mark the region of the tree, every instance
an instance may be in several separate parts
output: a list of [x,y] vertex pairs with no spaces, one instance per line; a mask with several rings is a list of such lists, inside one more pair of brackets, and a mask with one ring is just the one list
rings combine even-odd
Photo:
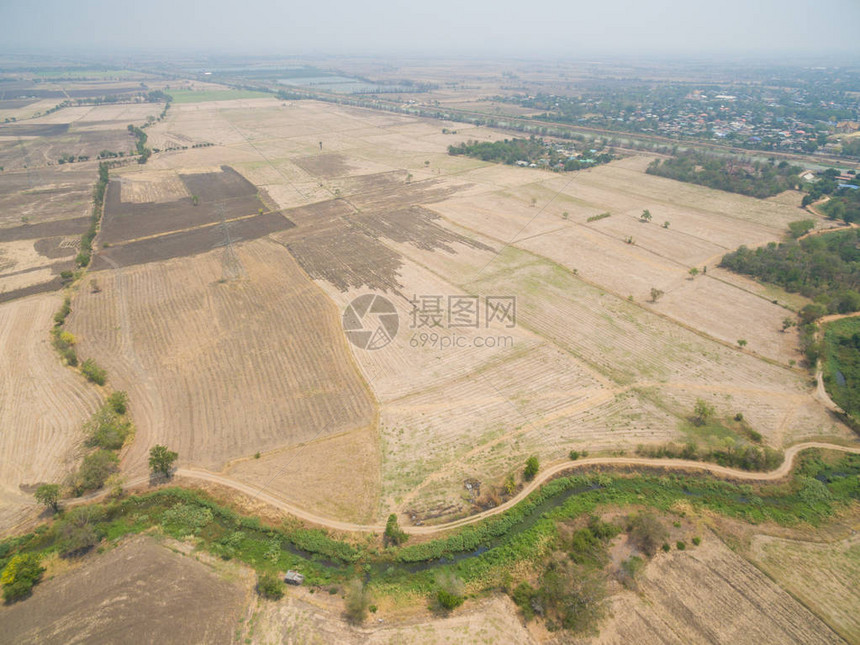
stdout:
[[640,220],[647,223],[651,221],[652,220],[652,216],[649,210],[645,209],[641,215]]
[[747,341],[744,339],[739,339],[737,342],[738,346],[741,348],[745,347],[747,345]]
[[31,593],[33,586],[40,580],[45,569],[41,566],[39,556],[31,553],[22,553],[12,557],[0,575],[0,583],[3,587],[4,600],[9,603],[28,597]]
[[692,267],[689,271],[690,278],[693,279],[699,274],[699,271],[697,267]]
[[663,226],[664,229],[669,229],[670,225],[670,222],[668,221],[664,221]]
[[650,557],[656,553],[659,544],[664,541],[667,535],[666,529],[657,517],[651,513],[641,513],[630,517],[628,523],[629,539],[639,550]]
[[259,596],[266,599],[277,600],[283,597],[284,593],[284,583],[278,576],[269,571],[258,574],[256,589]]
[[178,453],[171,451],[164,445],[156,445],[150,450],[149,465],[153,473],[157,475],[159,474],[169,478],[171,468],[178,457]]
[[524,478],[529,481],[535,477],[539,470],[539,462],[538,457],[533,455],[529,457],[526,461],[525,468],[523,474]]
[[650,291],[651,302],[656,303],[658,299],[664,295],[663,291],[656,288],[657,287],[652,287]]
[[712,418],[716,408],[703,399],[699,398],[696,401],[694,408],[694,423],[699,426],[704,425]]
[[102,536],[96,524],[104,519],[105,513],[101,507],[94,505],[86,505],[75,508],[68,512],[57,532],[59,537],[58,544],[60,555],[64,557],[73,557],[85,554],[101,541]]
[[396,546],[404,543],[408,539],[408,535],[399,526],[396,514],[391,514],[388,519],[384,535],[385,542]]
[[782,326],[782,331],[785,332],[791,327],[796,325],[796,321],[789,317],[787,317],[783,319]]
[[346,584],[346,616],[349,621],[354,624],[361,624],[366,620],[370,602],[369,595],[365,586],[361,580],[355,579]]
[[47,507],[52,509],[55,513],[59,511],[59,494],[60,490],[58,484],[42,484],[35,490],[35,499]]

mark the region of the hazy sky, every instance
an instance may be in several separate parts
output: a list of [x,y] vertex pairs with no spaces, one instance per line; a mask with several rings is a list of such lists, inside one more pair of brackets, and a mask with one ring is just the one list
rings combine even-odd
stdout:
[[517,0],[401,0],[198,0],[41,0],[34,2],[0,0],[0,53],[22,48],[91,50],[109,48],[190,50],[274,54],[384,54],[485,55],[514,57],[544,55],[578,57],[592,54],[753,53],[841,53],[860,59],[860,0],[627,0]]

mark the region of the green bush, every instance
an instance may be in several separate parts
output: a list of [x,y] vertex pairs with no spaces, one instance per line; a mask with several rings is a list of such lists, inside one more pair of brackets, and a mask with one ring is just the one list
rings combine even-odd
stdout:
[[104,385],[107,379],[107,371],[97,365],[93,359],[86,359],[81,366],[81,371],[88,380],[99,385]]
[[685,542],[681,541],[677,541],[676,544],[677,549],[682,551],[686,549],[686,545]]
[[384,534],[385,541],[389,544],[398,545],[403,544],[408,539],[408,535],[399,526],[396,514],[391,514],[388,518]]
[[116,454],[108,450],[103,449],[99,449],[85,456],[81,466],[78,472],[78,480],[75,486],[77,492],[80,494],[87,491],[96,490],[102,487],[109,476],[118,471],[119,460]]
[[692,542],[695,546],[699,546],[701,542],[701,538],[697,536],[692,538]]
[[126,392],[122,391],[116,391],[111,393],[107,399],[107,403],[116,414],[123,415],[127,412],[128,396]]
[[35,554],[26,553],[13,556],[0,573],[0,583],[2,583],[4,600],[9,603],[28,597],[32,592],[32,588],[39,582],[45,570],[41,565],[39,556]]
[[527,460],[523,474],[524,478],[529,481],[535,477],[539,470],[539,461],[537,456],[530,456]]
[[86,553],[101,541],[102,535],[99,525],[105,518],[105,513],[101,507],[92,505],[70,509],[62,519],[57,530],[58,540],[58,549],[61,556],[66,557],[80,556]]
[[436,596],[436,600],[440,608],[447,611],[450,611],[460,606],[465,601],[464,597],[449,592],[443,589],[438,589]]
[[124,444],[132,429],[131,423],[119,416],[108,403],[98,410],[89,421],[85,424],[84,429],[87,435],[86,444],[91,447],[96,447],[113,450],[119,450]]
[[537,590],[532,587],[528,582],[522,582],[512,591],[511,596],[512,600],[520,609],[523,614],[524,619],[528,621],[535,617],[535,609],[533,602],[537,594]]
[[263,572],[258,575],[256,589],[258,595],[265,599],[274,600],[280,600],[284,595],[284,583],[278,576],[271,572]]

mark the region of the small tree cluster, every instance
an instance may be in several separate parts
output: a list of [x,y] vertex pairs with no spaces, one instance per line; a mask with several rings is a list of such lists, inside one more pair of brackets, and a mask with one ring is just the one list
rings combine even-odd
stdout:
[[408,534],[403,531],[399,526],[398,520],[396,514],[391,514],[388,518],[384,534],[384,539],[387,544],[391,544],[396,546],[405,543],[408,538]]
[[271,572],[263,572],[258,575],[256,589],[258,595],[265,599],[274,600],[280,600],[284,595],[284,583],[278,576]]
[[532,480],[537,474],[539,470],[539,461],[537,456],[530,456],[527,460],[523,474],[524,478],[528,481]]
[[151,470],[153,474],[162,476],[166,478],[170,476],[171,468],[178,457],[178,453],[171,451],[165,446],[160,444],[152,447],[150,451],[149,464]]

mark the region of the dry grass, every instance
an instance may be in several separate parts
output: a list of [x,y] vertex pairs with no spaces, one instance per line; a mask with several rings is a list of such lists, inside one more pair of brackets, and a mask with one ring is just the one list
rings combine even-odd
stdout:
[[24,494],[20,487],[30,487],[41,482],[60,482],[76,465],[76,448],[82,440],[81,425],[97,409],[101,396],[77,373],[61,365],[58,356],[50,344],[49,332],[54,314],[63,299],[58,295],[40,295],[0,304],[0,386],[0,434],[0,522],[7,529],[12,518],[17,516],[22,505],[32,505],[32,498]]
[[68,328],[79,336],[81,356],[93,357],[107,369],[113,386],[129,391],[139,434],[127,460],[129,466],[145,468],[146,452],[154,443],[165,443],[179,452],[181,461],[218,469],[232,459],[368,426],[373,417],[373,402],[351,363],[339,327],[339,314],[306,277],[283,248],[269,241],[257,241],[236,249],[243,278],[223,283],[222,251],[213,251],[203,255],[97,274],[102,290],[96,294],[83,290],[74,301]]
[[779,584],[790,592],[830,625],[844,638],[851,643],[860,641],[860,594],[856,583],[860,576],[860,538],[856,535],[831,543],[812,542],[758,535],[753,538],[750,551],[753,561]]

